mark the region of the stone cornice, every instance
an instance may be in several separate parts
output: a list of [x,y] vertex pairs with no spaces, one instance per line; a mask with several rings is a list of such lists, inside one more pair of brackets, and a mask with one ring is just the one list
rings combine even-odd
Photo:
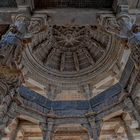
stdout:
[[[43,115],[43,116],[47,115],[48,111],[51,110],[52,107],[55,114],[56,114],[56,118],[63,117],[72,117],[76,116],[79,117],[83,115],[83,118],[87,113],[86,113],[89,107],[88,101],[64,101],[58,102],[60,101],[54,102],[56,101],[50,101],[45,98],[45,97],[41,97],[41,95],[37,95],[35,92],[29,91],[27,88],[26,90],[19,89],[20,95],[23,99],[23,103],[22,107],[27,109],[26,106],[28,106],[28,109],[39,113]],[[120,104],[123,99],[122,96],[122,87],[118,84],[112,88],[104,92],[100,95],[97,96],[95,100],[95,98],[91,99],[91,104],[93,109],[96,113],[95,112],[95,116],[98,116],[98,114],[102,114],[102,112],[106,112],[108,110],[112,108],[112,106],[116,106],[116,105]],[[35,99],[40,99],[42,98],[42,100],[38,101]],[[40,104],[39,106],[39,103],[42,103],[42,105]],[[30,96],[29,98],[29,94],[30,92]],[[31,97],[35,97],[34,99]],[[28,91],[28,95],[27,92],[27,90]],[[104,98],[104,100],[101,99]],[[125,97],[125,92],[124,95]],[[47,105],[48,103],[48,107]],[[86,105],[87,103],[87,107]],[[83,114],[82,113],[83,111]]]

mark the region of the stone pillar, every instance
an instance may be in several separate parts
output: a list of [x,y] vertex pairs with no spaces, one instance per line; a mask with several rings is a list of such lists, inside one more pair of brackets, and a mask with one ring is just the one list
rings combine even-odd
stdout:
[[[122,38],[126,38],[128,42],[127,44],[130,48],[131,50],[130,59],[134,62],[134,66],[135,66],[132,72],[126,87],[125,89],[133,96],[132,90],[135,84],[138,83],[137,78],[139,77],[140,69],[140,30],[138,26],[134,25],[132,18],[129,16],[128,5],[127,0],[123,0],[125,1],[125,3],[121,0],[115,0],[117,1],[116,6],[116,10],[117,22],[120,27],[120,30],[121,32],[119,36]],[[139,126],[140,128],[140,115],[139,110],[140,109],[136,108],[136,103],[138,106],[139,98],[136,98],[134,105],[131,99],[132,98],[126,98],[124,101],[124,105],[127,112],[129,112],[130,116],[134,118],[134,119],[138,121]]]
[[123,116],[122,119],[122,124],[126,133],[128,140],[135,140],[132,133],[131,129],[126,121],[127,120],[124,120]]
[[133,118],[138,122],[139,126],[140,129],[140,115],[136,108],[135,107],[131,99],[130,98],[126,98],[124,101],[124,108],[123,108],[125,112],[128,112],[132,118]]
[[[4,110],[1,110],[0,123],[0,140],[1,140],[1,139],[4,135],[4,131],[7,126],[12,122],[12,120],[16,118],[17,114],[14,112],[12,112],[16,110],[17,109],[13,108],[13,103],[15,103],[11,101],[10,105],[8,107],[5,102],[5,106],[7,107],[4,107]],[[11,140],[15,140],[16,134],[18,129],[18,127],[16,131],[15,129],[14,129],[11,134],[10,139]],[[15,130],[15,132],[13,131]]]
[[116,11],[115,9],[117,19],[116,19],[118,24],[120,27],[120,31],[119,36],[122,38],[126,38],[128,42],[128,46],[131,50],[131,54],[130,56],[132,60],[133,60],[135,64],[135,68],[139,71],[140,71],[140,28],[139,26],[134,24],[134,20],[131,16],[130,18],[128,4],[127,0],[123,0],[126,2],[124,2],[121,0],[115,0],[117,1],[116,6]]
[[135,106],[138,110],[139,114],[140,112],[140,83],[137,83],[133,88],[132,92],[132,96],[131,97],[133,101]]
[[88,117],[89,125],[90,125],[89,129],[89,133],[91,138],[91,140],[99,140],[101,129],[102,121],[96,121],[94,117],[93,116],[89,116],[91,117]]
[[42,132],[43,140],[45,140],[47,130],[46,123],[44,122],[40,122],[39,126],[40,124],[40,128]]
[[12,131],[10,135],[10,136],[9,140],[16,140],[19,129],[19,120],[15,120],[14,127],[13,125]]
[[19,15],[15,17],[15,19],[14,24],[10,26],[10,28],[0,41],[0,137],[2,137],[3,136],[5,127],[11,122],[11,118],[15,118],[14,113],[16,114],[15,112],[11,113],[12,105],[15,101],[15,99],[13,102],[13,98],[16,98],[18,93],[17,90],[20,85],[21,85],[22,79],[21,77],[22,75],[18,67],[19,59],[20,58],[22,54],[23,44],[30,38],[28,34],[27,36],[27,28],[29,24],[29,20],[26,16],[22,15]]
[[40,123],[41,128],[43,136],[43,140],[52,140],[53,135],[53,131],[54,121],[53,119],[49,119],[48,118],[47,123]]
[[1,102],[0,107],[0,117],[2,121],[4,117],[8,110],[9,106],[11,103],[12,99],[10,95],[9,94],[7,95],[3,98],[2,104]]

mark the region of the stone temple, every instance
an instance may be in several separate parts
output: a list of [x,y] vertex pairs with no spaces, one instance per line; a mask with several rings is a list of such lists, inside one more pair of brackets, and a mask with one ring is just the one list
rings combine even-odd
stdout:
[[140,140],[140,0],[0,0],[0,140]]

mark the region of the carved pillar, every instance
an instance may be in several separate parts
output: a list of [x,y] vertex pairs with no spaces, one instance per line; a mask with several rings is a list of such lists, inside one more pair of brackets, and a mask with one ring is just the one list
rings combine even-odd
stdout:
[[42,123],[40,124],[42,131],[43,136],[43,140],[52,140],[53,135],[53,131],[54,121],[53,119],[49,119],[48,118],[47,123]]
[[130,47],[131,51],[131,56],[130,56],[134,62],[136,67],[136,70],[137,68],[140,72],[140,30],[139,26],[138,26],[134,24],[134,20],[131,16],[130,18],[128,4],[127,0],[121,1],[123,0],[114,0],[117,1],[116,6],[116,10],[115,10],[117,18],[117,22],[120,27],[120,31],[119,36],[123,38],[126,38],[128,42],[128,46]]
[[[25,43],[26,43],[30,40],[31,36],[28,34],[28,30],[29,20],[25,15],[21,15],[21,14],[14,18],[14,24],[10,26],[10,28],[5,35],[4,34],[2,38],[0,41],[0,87],[2,90],[3,86],[7,88],[6,94],[4,95],[5,101],[9,101],[10,100],[10,96],[12,97],[18,88],[20,86],[23,79],[22,80],[22,75],[20,70],[18,66],[21,60],[23,47],[25,47]],[[6,95],[7,94],[9,95]]]
[[122,124],[126,133],[128,140],[135,140],[132,133],[131,129],[126,121],[127,120],[124,120],[123,116],[122,119]]
[[135,107],[131,99],[130,98],[126,98],[124,101],[124,111],[128,112],[132,118],[133,118],[138,122],[139,126],[140,129],[140,115],[136,108]]
[[123,0],[114,0],[116,1],[115,4],[116,6],[115,10],[117,19],[116,19],[118,24],[120,28],[120,33],[118,34],[122,39],[122,41],[124,37],[126,41],[127,39],[127,44],[128,46],[131,50],[130,58],[134,63],[135,66],[132,72],[128,82],[126,90],[129,92],[134,103],[135,104],[131,103],[133,110],[134,115],[140,126],[140,121],[139,117],[140,113],[140,96],[138,95],[139,91],[137,89],[140,85],[140,26],[134,24],[134,19],[130,16],[129,15],[129,11],[128,4],[127,0],[121,1]]
[[44,122],[40,122],[39,126],[40,124],[40,128],[42,132],[43,140],[45,140],[47,130],[46,123]]
[[132,92],[131,97],[133,101],[135,106],[137,109],[140,115],[140,83],[136,83],[134,87],[133,88]]
[[0,140],[1,140],[4,134],[4,130],[9,120],[9,118],[10,117],[6,116],[8,110],[11,103],[12,98],[11,97],[8,93],[7,95],[8,89],[5,85],[5,84],[0,83],[0,92],[1,96],[0,103]]
[[53,126],[54,124],[53,119],[48,119],[47,125],[47,129],[46,136],[45,140],[52,140],[53,134]]
[[17,104],[17,103],[13,101],[13,99],[16,95],[16,91],[15,93],[14,88],[11,92],[10,90],[8,94],[7,92],[5,96],[4,96],[0,105],[0,132],[1,136],[0,137],[2,137],[4,133],[4,130],[12,121],[14,119],[17,117],[17,113],[15,112]]
[[92,116],[88,117],[88,119],[89,125],[86,125],[87,130],[88,129],[90,137],[91,140],[99,140],[101,129],[102,121],[97,121],[96,122],[95,117]]
[[2,137],[4,132],[4,128],[10,123],[12,119],[16,117],[15,108],[16,102],[18,99],[15,102],[15,98],[16,100],[18,94],[17,90],[20,85],[21,85],[22,79],[22,75],[19,69],[18,70],[18,65],[19,59],[22,54],[21,55],[22,52],[23,42],[27,41],[29,38],[30,37],[25,35],[27,35],[27,29],[29,21],[26,17],[22,15],[19,15],[15,17],[15,22],[14,24],[10,26],[10,28],[7,32],[2,38],[0,42],[0,133],[1,137]]
[[16,140],[18,131],[19,131],[19,120],[15,120],[14,127],[13,125],[12,129],[9,140]]

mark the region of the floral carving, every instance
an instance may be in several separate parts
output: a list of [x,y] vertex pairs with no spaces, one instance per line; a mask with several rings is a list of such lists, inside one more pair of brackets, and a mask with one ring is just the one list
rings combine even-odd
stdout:
[[[55,26],[50,26],[48,29],[48,33],[47,38],[44,42],[44,38],[40,44],[37,45],[41,47],[33,46],[33,47],[32,51],[36,50],[35,55],[40,53],[41,50],[46,50],[48,51],[42,55],[44,56],[40,58],[44,65],[52,69],[54,69],[58,71],[68,71],[70,72],[79,71],[88,67],[95,64],[104,54],[105,53],[108,41],[109,39],[107,35],[103,35],[103,41],[101,42],[95,37],[95,33],[99,34],[94,27],[95,26],[63,26],[53,25]],[[84,62],[80,62],[83,60],[81,59],[85,59]],[[57,65],[61,64],[60,67]]]

